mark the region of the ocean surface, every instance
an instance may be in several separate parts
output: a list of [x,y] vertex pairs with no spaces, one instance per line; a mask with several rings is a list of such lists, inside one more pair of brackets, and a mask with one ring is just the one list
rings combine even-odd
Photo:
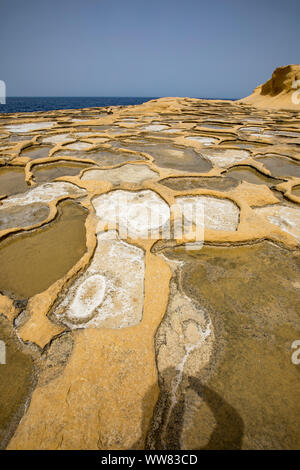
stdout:
[[[7,97],[5,106],[0,103],[0,113],[30,112],[41,111],[47,111],[63,109],[74,109],[95,107],[136,105],[141,104],[152,99],[156,99],[158,97]],[[202,98],[205,99],[225,99],[223,98]],[[239,99],[237,98],[232,98],[232,100]]]
[[5,105],[0,104],[0,113],[30,112],[41,111],[48,111],[62,109],[73,109],[95,107],[116,106],[120,105],[124,106],[129,105],[137,105],[155,98],[153,97],[7,97]]

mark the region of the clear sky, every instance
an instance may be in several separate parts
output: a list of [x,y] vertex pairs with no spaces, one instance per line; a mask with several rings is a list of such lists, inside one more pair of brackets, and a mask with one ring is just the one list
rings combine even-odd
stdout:
[[8,96],[179,96],[236,98],[248,95],[259,84],[267,80],[275,67],[292,63],[300,63],[300,0],[65,0],[0,0],[0,78],[6,82]]

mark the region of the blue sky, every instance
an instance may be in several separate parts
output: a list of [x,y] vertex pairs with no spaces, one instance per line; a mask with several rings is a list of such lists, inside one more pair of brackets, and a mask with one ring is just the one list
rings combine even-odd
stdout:
[[8,96],[179,96],[236,98],[248,95],[259,84],[267,80],[275,67],[292,63],[300,63],[300,0],[205,0],[22,0],[0,0],[0,78],[6,82]]

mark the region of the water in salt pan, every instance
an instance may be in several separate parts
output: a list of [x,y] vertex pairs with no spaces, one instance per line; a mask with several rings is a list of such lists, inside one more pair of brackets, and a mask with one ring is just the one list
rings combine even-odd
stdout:
[[141,183],[146,180],[158,178],[158,174],[150,169],[147,165],[140,165],[126,164],[120,167],[112,169],[104,170],[92,169],[85,172],[82,177],[82,180],[92,180],[109,181],[114,184],[129,183],[133,183],[137,184]]
[[45,129],[53,127],[56,123],[54,122],[38,122],[34,123],[30,123],[14,125],[9,125],[5,128],[11,132],[21,133],[25,132],[29,132],[41,129]]
[[191,136],[190,137],[186,137],[186,140],[195,141],[193,142],[198,142],[203,145],[212,145],[218,142],[218,139],[210,137],[209,137]]

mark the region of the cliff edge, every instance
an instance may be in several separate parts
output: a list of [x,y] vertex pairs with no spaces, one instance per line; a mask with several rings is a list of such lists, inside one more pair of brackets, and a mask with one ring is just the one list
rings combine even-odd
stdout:
[[300,65],[289,65],[285,66],[279,67],[274,70],[271,78],[263,84],[258,86],[251,95],[248,96],[239,101],[239,102],[265,108],[279,108],[300,111]]

